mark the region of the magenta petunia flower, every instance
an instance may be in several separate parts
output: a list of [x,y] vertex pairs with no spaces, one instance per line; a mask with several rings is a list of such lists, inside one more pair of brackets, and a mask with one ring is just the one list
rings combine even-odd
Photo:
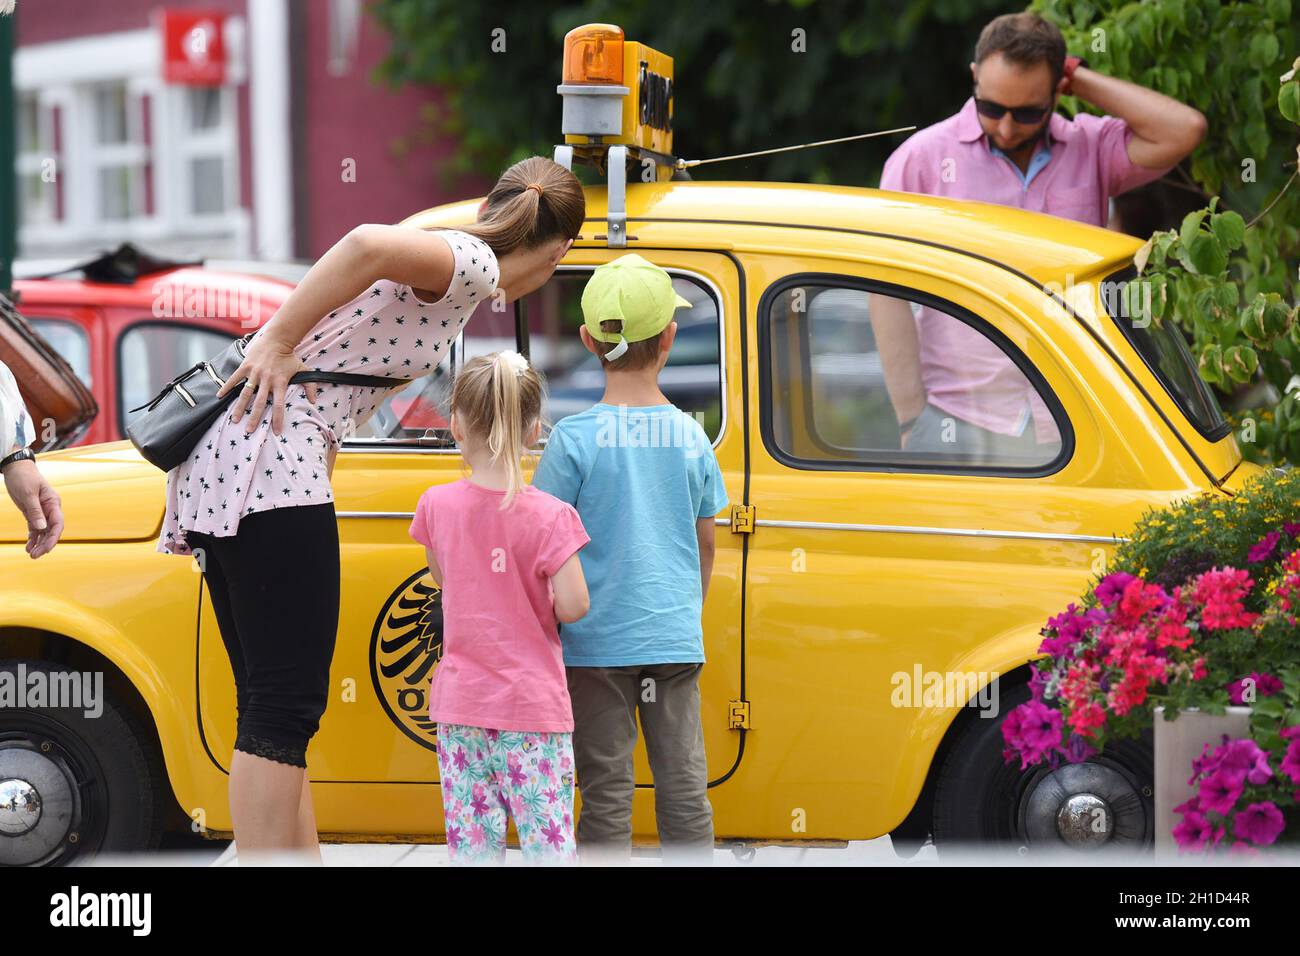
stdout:
[[1275,552],[1282,533],[1278,531],[1272,531],[1267,534],[1259,541],[1249,549],[1247,557],[1248,563],[1260,563],[1271,558]]
[[1094,593],[1100,603],[1106,607],[1113,607],[1120,599],[1127,585],[1136,578],[1124,572],[1115,572],[1103,578],[1095,588]]
[[1221,814],[1229,813],[1242,793],[1244,774],[1230,772],[1221,767],[1201,781],[1199,793],[1202,807],[1209,811]]
[[1046,754],[1059,748],[1061,744],[1062,717],[1060,712],[1037,701],[1031,701],[1014,709],[1003,723],[1002,732],[1009,749],[1003,753],[1009,759],[1017,753],[1021,756],[1021,770],[1026,769],[1030,765],[1040,762]]
[[1295,739],[1290,742],[1279,766],[1279,773],[1287,777],[1295,783],[1300,784],[1300,739]]
[[1075,764],[1084,762],[1097,753],[1097,749],[1090,744],[1085,738],[1076,733],[1071,733],[1064,749],[1065,759],[1070,763]]
[[1284,819],[1280,810],[1271,802],[1258,802],[1250,805],[1236,814],[1233,821],[1234,833],[1238,839],[1243,839],[1260,846],[1272,845],[1284,829]]
[[1285,523],[1282,529],[1284,533],[1293,538],[1300,537],[1300,522],[1295,523]]
[[1183,820],[1173,828],[1172,835],[1179,849],[1183,851],[1203,850],[1211,836],[1212,827],[1208,818],[1200,812],[1194,811],[1189,811],[1184,816]]
[[1029,686],[1031,693],[1032,699],[1036,701],[1042,701],[1044,693],[1048,680],[1048,676],[1046,672],[1037,668],[1032,668]]
[[1239,775],[1253,785],[1262,785],[1272,778],[1273,773],[1268,761],[1268,754],[1249,738],[1232,739],[1221,748],[1220,771],[1234,775]]
[[1235,705],[1242,705],[1247,703],[1246,692],[1248,688],[1253,687],[1255,698],[1271,696],[1281,692],[1283,688],[1282,681],[1273,675],[1259,672],[1254,672],[1247,677],[1237,680],[1228,685],[1231,703]]

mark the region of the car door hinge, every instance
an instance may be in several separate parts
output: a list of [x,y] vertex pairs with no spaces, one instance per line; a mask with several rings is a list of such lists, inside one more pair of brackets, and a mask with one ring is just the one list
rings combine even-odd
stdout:
[[733,505],[730,513],[731,523],[731,532],[738,534],[752,534],[755,528],[756,514],[756,507],[752,505]]
[[729,702],[728,717],[728,729],[734,730],[741,729],[747,730],[751,729],[751,703],[746,700],[733,700]]

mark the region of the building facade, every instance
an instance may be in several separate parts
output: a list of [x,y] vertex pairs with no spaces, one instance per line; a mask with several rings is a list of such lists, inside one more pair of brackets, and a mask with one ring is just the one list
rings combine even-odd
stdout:
[[439,171],[454,144],[430,135],[422,118],[439,94],[433,89],[387,88],[370,77],[388,50],[388,36],[366,15],[367,0],[74,0],[18,0],[14,75],[18,134],[19,254],[24,261],[57,261],[92,254],[129,240],[154,253],[178,256],[272,260],[312,260],[358,222],[395,222],[420,208],[481,192],[491,180],[445,182]]

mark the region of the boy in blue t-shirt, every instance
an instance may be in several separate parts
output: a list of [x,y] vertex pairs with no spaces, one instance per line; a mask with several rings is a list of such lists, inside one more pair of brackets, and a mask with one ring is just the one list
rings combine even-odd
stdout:
[[658,833],[665,860],[709,862],[712,858],[713,827],[700,714],[699,675],[704,659],[701,614],[714,556],[715,515],[729,504],[722,475],[703,426],[669,402],[657,383],[675,337],[674,310],[691,304],[674,293],[668,273],[633,253],[596,268],[582,295],[584,346],[602,358],[607,383],[602,400],[587,411],[562,419],[553,428],[532,484],[575,507],[592,540],[579,555],[590,593],[590,610],[582,620],[562,626],[561,637],[575,724],[573,746],[582,806],[577,833],[580,854],[614,859],[630,857],[634,751],[638,712],[654,779]]

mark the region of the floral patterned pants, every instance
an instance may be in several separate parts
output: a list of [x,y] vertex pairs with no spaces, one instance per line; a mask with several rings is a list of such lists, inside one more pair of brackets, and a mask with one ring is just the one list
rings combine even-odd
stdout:
[[505,862],[507,817],[514,820],[525,862],[537,864],[571,864],[577,861],[573,821],[574,769],[571,733],[514,732],[441,722],[438,727],[438,758],[450,861],[456,865]]

